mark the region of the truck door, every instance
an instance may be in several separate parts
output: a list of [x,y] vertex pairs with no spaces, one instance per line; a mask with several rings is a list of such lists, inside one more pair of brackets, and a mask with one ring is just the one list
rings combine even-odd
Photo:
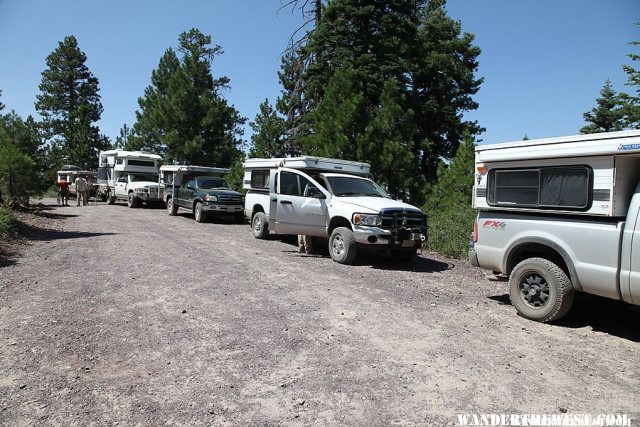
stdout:
[[[635,304],[640,304],[640,211],[636,215],[636,219],[631,244],[631,250],[629,255],[630,259],[630,264],[629,287],[631,300]],[[640,197],[639,193],[636,197]]]
[[640,306],[640,184],[639,184],[629,206],[626,223],[624,227],[621,251],[620,288],[623,300]]
[[277,233],[284,234],[299,234],[313,236],[325,236],[328,216],[327,199],[329,195],[319,184],[306,174],[296,170],[281,168],[278,176],[278,192],[275,196],[271,194],[271,206],[270,219],[275,213],[275,222],[273,230]]
[[127,195],[127,191],[128,175],[124,174],[119,176],[115,184],[115,192],[116,196],[125,196]]

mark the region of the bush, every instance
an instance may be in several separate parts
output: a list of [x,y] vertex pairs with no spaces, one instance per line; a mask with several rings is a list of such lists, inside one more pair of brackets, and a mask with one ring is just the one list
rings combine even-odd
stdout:
[[476,213],[472,206],[472,197],[474,173],[474,143],[472,138],[466,135],[464,140],[460,145],[453,160],[448,164],[442,161],[437,170],[438,181],[432,189],[426,204],[423,209],[429,216],[429,248],[444,255],[459,258],[466,257],[468,251],[469,239]]
[[460,205],[444,208],[434,212],[430,212],[429,221],[429,236],[428,247],[432,250],[447,256],[457,258],[463,258],[467,256],[469,245],[469,241],[473,225],[476,215],[476,211],[469,205]]
[[15,231],[16,227],[16,221],[11,210],[7,205],[0,203],[0,238],[4,238],[11,234]]

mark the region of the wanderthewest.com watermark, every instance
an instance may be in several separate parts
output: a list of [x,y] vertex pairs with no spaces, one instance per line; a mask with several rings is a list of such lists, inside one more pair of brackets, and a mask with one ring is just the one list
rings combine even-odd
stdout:
[[564,413],[560,414],[457,414],[457,425],[462,426],[551,426],[555,427],[574,426],[631,426],[634,419],[626,414],[573,414]]

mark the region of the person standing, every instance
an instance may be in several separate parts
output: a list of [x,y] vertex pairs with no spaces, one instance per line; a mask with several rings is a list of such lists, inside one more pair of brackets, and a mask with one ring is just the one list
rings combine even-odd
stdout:
[[90,177],[88,174],[85,178],[87,183],[86,188],[84,202],[85,205],[87,205],[89,200],[90,195],[92,186]]
[[83,200],[83,205],[87,204],[86,194],[87,188],[87,182],[83,176],[79,175],[75,180],[74,182],[76,186],[77,202],[77,206],[80,206],[81,200],[82,198]]
[[69,188],[69,184],[65,179],[61,179],[56,183],[58,184],[61,201],[62,206],[68,206]]

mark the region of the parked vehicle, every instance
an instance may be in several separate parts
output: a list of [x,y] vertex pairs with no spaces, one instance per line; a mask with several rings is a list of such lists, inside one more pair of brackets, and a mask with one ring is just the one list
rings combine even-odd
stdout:
[[380,187],[368,178],[371,165],[364,163],[315,157],[296,157],[272,159],[250,159],[245,162],[243,187],[248,190],[245,201],[245,216],[250,219],[255,238],[264,238],[272,231],[276,233],[325,237],[329,239],[329,252],[334,261],[345,264],[352,264],[361,246],[387,251],[398,261],[411,261],[415,256],[417,251],[427,240],[426,216],[419,208],[393,199]]
[[57,171],[57,177],[56,181],[65,180],[69,185],[69,195],[75,199],[77,196],[76,186],[74,185],[75,179],[79,176],[86,178],[90,186],[90,191],[89,196],[94,197],[97,191],[98,186],[97,181],[97,172],[88,170],[82,170],[78,167],[73,165],[64,165],[61,170]]
[[559,319],[570,310],[575,290],[640,305],[640,131],[626,131],[476,146],[474,205],[479,210],[469,253],[470,263],[494,271],[489,278],[495,280],[508,280],[511,302],[523,317],[544,322]]
[[243,213],[244,207],[242,194],[232,190],[223,178],[230,170],[226,168],[221,168],[185,165],[164,165],[160,167],[161,185],[163,192],[163,199],[170,215],[176,215],[180,207],[193,212],[196,222],[205,222],[210,216],[233,217],[237,223],[245,219]]
[[117,150],[100,151],[99,156],[98,183],[98,195],[110,204],[114,204],[116,199],[126,201],[130,208],[140,207],[142,203],[153,204],[158,204],[162,202],[158,180],[158,167],[162,157],[158,155],[140,151]]

